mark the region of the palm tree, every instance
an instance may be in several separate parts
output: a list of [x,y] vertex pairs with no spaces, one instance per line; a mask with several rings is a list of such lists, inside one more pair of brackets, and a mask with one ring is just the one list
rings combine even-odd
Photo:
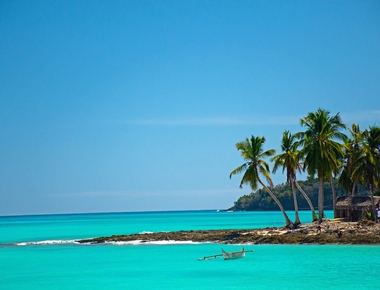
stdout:
[[350,161],[348,157],[348,153],[346,152],[345,151],[345,156],[343,160],[344,160],[342,164],[341,171],[338,177],[338,185],[345,190],[347,196],[349,193],[353,185],[352,178],[351,180],[351,175],[352,169],[351,171],[352,166]]
[[311,210],[312,214],[312,220],[315,221],[317,220],[317,216],[316,216],[314,207],[310,199],[304,191],[300,186],[295,178],[295,184],[298,189],[302,194],[306,200]]
[[372,216],[377,222],[374,200],[373,196],[374,186],[379,187],[380,179],[380,126],[371,126],[363,132],[363,138],[361,143],[360,154],[356,161],[354,163],[355,168],[352,174],[353,178],[361,181],[362,184],[367,184],[369,189],[371,199],[372,209]]
[[330,112],[320,108],[315,112],[309,112],[308,115],[300,120],[301,126],[306,127],[306,131],[295,134],[300,140],[300,145],[304,147],[300,151],[300,156],[304,158],[304,167],[310,176],[317,174],[319,182],[318,206],[319,214],[319,221],[321,222],[324,217],[324,181],[332,175],[339,166],[339,161],[343,156],[342,145],[334,140],[341,140],[346,136],[339,131],[346,128],[339,115],[339,113],[333,116],[330,116]]
[[261,184],[268,193],[276,203],[279,207],[284,217],[285,221],[287,227],[292,227],[293,224],[287,215],[281,203],[269,188],[264,184],[260,178],[260,174],[264,176],[271,187],[274,185],[270,176],[268,163],[263,158],[274,156],[276,150],[272,149],[265,151],[263,149],[263,145],[265,142],[265,137],[257,137],[251,136],[250,141],[247,137],[245,141],[236,143],[236,148],[240,151],[242,156],[246,162],[238,167],[230,173],[230,178],[234,175],[244,172],[242,179],[240,183],[240,189],[244,183],[248,183],[252,189],[252,190],[256,190],[258,188],[258,184]]
[[346,191],[347,196],[350,191],[353,196],[357,192],[357,188],[359,181],[360,176],[352,176],[354,169],[354,164],[359,157],[361,153],[361,143],[363,139],[363,133],[360,129],[359,125],[355,124],[352,124],[351,129],[349,127],[348,129],[351,135],[350,138],[345,137],[343,141],[344,151],[344,157],[342,162],[341,171],[338,180],[339,185],[343,187]]
[[[342,157],[337,159],[335,164],[334,162],[333,166],[332,171],[330,175],[330,181],[332,193],[333,205],[334,216],[335,218],[336,201],[337,197],[336,196],[335,186],[334,184],[335,179],[339,173],[340,169],[341,170],[343,164],[343,160],[344,152]],[[342,144],[342,151],[344,147]]]
[[[300,188],[296,180],[296,170],[301,171],[301,165],[298,158],[299,152],[297,149],[298,145],[295,136],[286,130],[283,134],[281,144],[281,149],[283,153],[279,154],[272,158],[272,160],[274,163],[273,173],[275,173],[279,167],[282,167],[282,172],[286,171],[287,181],[290,185],[293,193],[293,197],[296,217],[295,224],[300,224],[297,199],[296,194],[296,187]],[[314,208],[310,200],[304,191],[301,188],[300,191],[303,195],[307,201],[312,211],[312,217],[314,221],[316,218]]]

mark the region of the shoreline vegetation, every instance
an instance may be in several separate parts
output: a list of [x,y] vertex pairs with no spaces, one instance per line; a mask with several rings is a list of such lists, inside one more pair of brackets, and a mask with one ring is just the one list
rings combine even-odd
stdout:
[[299,225],[297,229],[290,229],[286,227],[280,228],[271,228],[239,230],[197,230],[170,232],[144,233],[125,235],[117,235],[79,240],[75,241],[81,244],[97,244],[117,242],[134,242],[138,241],[142,244],[146,243],[164,241],[206,243],[229,244],[322,244],[345,244],[380,245],[380,224],[372,221],[364,220],[357,222],[345,222],[338,220],[331,220],[325,219],[321,222],[313,222],[309,224]]
[[[277,211],[279,210],[277,205],[264,189],[261,188],[253,191],[249,194],[246,194],[238,198],[234,203],[235,204],[226,210],[229,211]],[[272,189],[272,191],[276,196],[283,206],[285,210],[295,210],[295,206],[291,187],[288,182],[276,185]],[[314,207],[318,207],[318,198],[319,184],[317,178],[308,178],[305,180],[299,180],[297,181],[309,198]],[[333,210],[333,202],[332,185],[334,187],[337,197],[346,195],[343,189],[338,186],[337,182],[332,183],[327,180],[324,184],[324,189],[325,209]],[[296,195],[299,210],[311,210],[305,198],[299,194]],[[360,186],[359,196],[368,196],[369,192],[364,188]]]
[[[253,135],[234,145],[244,159],[244,163],[233,170],[230,174],[230,179],[235,175],[243,175],[239,185],[241,189],[245,183],[254,191],[262,187],[269,196],[268,202],[271,198],[283,214],[286,227],[292,228],[300,225],[299,210],[297,191],[301,193],[311,211],[312,220],[322,222],[325,217],[324,213],[325,205],[325,183],[329,181],[332,191],[332,209],[336,210],[337,195],[334,183],[335,178],[339,186],[344,189],[346,196],[357,196],[359,185],[368,188],[370,200],[370,209],[366,212],[372,221],[377,222],[377,211],[374,199],[375,192],[379,190],[380,182],[380,127],[375,125],[362,131],[358,124],[352,124],[351,128],[347,127],[343,122],[339,114],[331,115],[329,111],[320,108],[316,111],[308,113],[306,117],[300,119],[300,124],[305,130],[294,134],[287,130],[283,132],[281,142],[281,152],[276,155],[276,149],[265,150],[264,145],[267,138]],[[273,163],[272,174],[281,168],[286,177],[293,200],[295,212],[295,218],[294,223],[288,216],[283,205],[274,192],[274,186],[271,176],[270,166],[266,160],[270,158]],[[317,177],[318,183],[318,200],[317,204],[318,214],[316,213],[313,203],[298,182],[296,176],[297,172],[306,172],[309,178]],[[350,136],[348,136],[342,131],[348,129]],[[252,195],[247,199],[256,197]],[[343,215],[347,214],[346,210]]]
[[[112,236],[77,241],[77,242],[95,244],[111,242],[135,242],[146,243],[158,241],[207,242],[225,244],[380,244],[380,225],[377,221],[378,202],[375,206],[375,196],[380,186],[380,127],[375,125],[362,131],[358,124],[353,124],[349,129],[343,122],[339,114],[331,115],[329,111],[320,108],[315,112],[309,112],[306,117],[300,119],[300,124],[305,130],[294,134],[287,130],[283,132],[281,142],[281,151],[278,155],[274,149],[265,150],[264,145],[266,141],[265,137],[253,136],[235,144],[245,162],[233,170],[228,177],[242,174],[239,188],[246,184],[255,192],[240,198],[230,210],[253,210],[257,204],[262,208],[278,207],[284,217],[285,227],[243,230],[206,230],[152,233]],[[343,196],[359,196],[359,189],[368,188],[364,195],[370,196],[370,203],[357,217],[358,222],[343,222],[358,209],[350,204],[340,216],[344,219],[327,220],[324,215],[325,201],[336,212],[337,196],[342,195],[335,183],[344,191]],[[287,187],[284,194],[280,195],[272,180],[270,166],[266,161],[269,157],[273,164],[272,174],[281,169],[286,175]],[[309,208],[313,222],[309,224],[302,224],[298,213],[301,208]],[[294,222],[289,218],[283,205],[293,203],[295,212]],[[296,172],[305,172],[308,176],[307,182],[297,182]],[[304,189],[314,192],[313,196],[307,194]],[[327,195],[326,187],[331,189],[331,195]],[[348,128],[350,136],[342,132]]]

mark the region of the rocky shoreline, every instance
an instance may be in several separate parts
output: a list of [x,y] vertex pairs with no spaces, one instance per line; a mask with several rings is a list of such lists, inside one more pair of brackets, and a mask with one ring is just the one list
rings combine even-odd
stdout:
[[97,244],[113,242],[133,242],[137,241],[144,243],[164,241],[213,243],[224,244],[362,244],[371,245],[380,244],[380,223],[375,223],[370,221],[352,222],[344,222],[337,220],[324,220],[322,223],[314,222],[310,224],[299,225],[297,229],[279,228],[252,229],[246,230],[198,230],[171,232],[146,233],[126,235],[117,235],[90,239],[78,240],[77,243]]

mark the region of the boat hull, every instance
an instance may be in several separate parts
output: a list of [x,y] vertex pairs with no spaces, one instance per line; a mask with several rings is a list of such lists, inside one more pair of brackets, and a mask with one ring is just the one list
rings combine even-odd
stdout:
[[241,251],[235,252],[225,252],[222,248],[222,252],[224,260],[237,259],[246,257],[245,256],[245,252],[243,248]]

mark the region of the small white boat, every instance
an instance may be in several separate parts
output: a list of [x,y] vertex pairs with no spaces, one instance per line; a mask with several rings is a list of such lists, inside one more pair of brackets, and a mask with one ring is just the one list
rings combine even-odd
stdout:
[[227,252],[222,249],[222,254],[218,254],[210,256],[206,256],[202,258],[198,258],[199,261],[206,260],[210,260],[220,258],[218,257],[223,256],[224,260],[236,259],[245,257],[246,252],[255,252],[255,250],[244,250],[244,248],[243,247],[240,251],[234,252]]
[[224,260],[235,259],[241,258],[245,257],[245,251],[243,247],[240,251],[234,252],[227,252],[222,249],[222,253]]

